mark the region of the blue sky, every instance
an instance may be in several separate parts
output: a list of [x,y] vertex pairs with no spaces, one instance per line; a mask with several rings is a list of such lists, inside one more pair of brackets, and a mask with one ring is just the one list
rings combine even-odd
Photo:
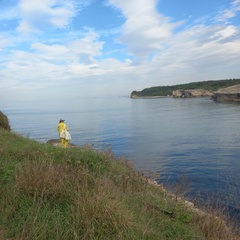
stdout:
[[45,0],[38,1],[27,0],[0,0],[0,102],[27,101],[55,101],[62,99],[89,97],[116,96],[129,96],[132,90],[141,90],[145,87],[171,85],[199,81],[235,78],[240,78],[240,0],[204,0],[200,1],[186,0]]

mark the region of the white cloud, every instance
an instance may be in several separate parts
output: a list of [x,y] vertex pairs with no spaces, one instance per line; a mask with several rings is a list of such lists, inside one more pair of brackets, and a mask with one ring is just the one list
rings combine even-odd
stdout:
[[223,22],[228,23],[228,20],[235,17],[236,15],[237,17],[237,15],[240,10],[240,0],[236,0],[232,2],[230,7],[219,12],[215,18],[215,21],[219,22]]
[[83,56],[88,57],[86,58],[87,62],[92,62],[94,61],[93,58],[101,53],[102,48],[103,46],[103,42],[99,41],[97,41],[98,35],[92,31],[90,31],[88,35],[85,37],[81,39],[76,40],[70,43],[69,44],[69,48],[72,53],[72,54],[77,55],[80,59],[82,55]]
[[0,9],[0,21],[9,20],[15,19],[19,18],[18,12],[16,8],[10,8],[6,9]]
[[98,36],[94,31],[89,31],[84,37],[67,42],[65,44],[45,44],[40,42],[32,43],[31,48],[38,57],[45,61],[49,61],[59,63],[59,62],[67,64],[71,63],[84,64],[90,64],[95,62],[94,57],[98,56],[101,52],[103,44],[103,42],[97,40]]
[[239,31],[237,27],[236,26],[228,25],[230,26],[225,26],[220,29],[211,35],[213,36],[209,37],[213,39],[217,38],[219,42],[220,41],[228,38],[235,37],[233,36],[237,35],[238,31]]
[[225,10],[219,13],[215,18],[216,21],[219,22],[226,22],[227,20],[236,16],[236,12],[232,10],[228,10],[230,9],[226,10]]
[[89,31],[84,37],[62,44],[46,44],[39,42],[32,43],[31,47],[31,51],[17,50],[11,51],[11,55],[8,56],[9,60],[1,71],[2,76],[9,81],[8,86],[19,86],[28,88],[30,82],[33,89],[40,86],[45,87],[56,83],[57,82],[67,81],[70,79],[80,79],[84,77],[91,76],[101,75],[108,72],[121,69],[122,62],[114,59],[111,60],[107,59],[101,62],[96,61],[94,57],[100,54],[102,48],[103,42],[97,41],[98,35],[92,31]]
[[177,34],[169,41],[169,47],[165,49],[157,56],[154,59],[150,66],[153,72],[158,73],[164,81],[165,84],[181,83],[195,81],[200,81],[212,79],[222,79],[226,78],[239,77],[240,72],[239,71],[240,60],[238,56],[240,55],[240,36],[236,34],[236,30],[234,27],[222,25],[224,26],[195,26]]
[[11,43],[11,41],[9,37],[4,34],[0,34],[0,51],[4,49],[5,47],[10,45]]
[[240,0],[234,0],[232,3],[232,5],[238,8],[239,10]]
[[17,29],[18,31],[23,33],[36,32],[42,31],[43,29],[51,27],[58,28],[65,28],[69,24],[71,20],[76,14],[76,10],[74,6],[74,1],[61,0],[57,1],[58,0],[43,0],[39,1],[25,0],[20,0],[19,6],[19,10],[21,18],[21,21]]
[[173,23],[169,23],[169,19],[159,14],[156,9],[156,5],[158,1],[154,0],[134,0],[130,1],[126,0],[109,0],[110,4],[121,10],[126,19],[125,23],[122,27],[122,36],[120,37],[120,41],[127,46],[129,51],[137,58],[145,58],[152,54],[161,49],[164,42],[172,36],[172,30],[179,24]]

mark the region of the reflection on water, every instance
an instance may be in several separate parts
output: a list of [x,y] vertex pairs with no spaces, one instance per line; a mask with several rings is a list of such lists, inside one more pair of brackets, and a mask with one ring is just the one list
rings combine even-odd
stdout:
[[234,104],[216,103],[207,98],[185,99],[162,98],[156,99],[130,99],[126,97],[110,98],[81,99],[70,103],[65,103],[65,106],[57,104],[50,109],[39,108],[33,109],[20,108],[16,110],[7,108],[2,110],[9,118],[12,129],[16,132],[42,142],[58,137],[56,127],[60,118],[65,118],[72,135],[72,143],[79,145],[90,144],[100,149],[111,148],[116,155],[125,157],[131,161],[137,169],[143,172],[152,171],[161,175],[156,180],[163,184],[171,184],[181,176],[186,176],[190,184],[188,196],[192,198],[199,196],[204,199],[208,198],[214,193],[234,209],[238,209],[240,204],[240,136],[239,131],[240,105]]

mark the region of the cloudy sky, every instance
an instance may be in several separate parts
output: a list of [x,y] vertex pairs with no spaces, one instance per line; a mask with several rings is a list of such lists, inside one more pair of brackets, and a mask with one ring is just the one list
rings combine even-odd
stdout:
[[123,96],[129,96],[132,90],[141,90],[147,87],[179,84],[188,82],[234,78],[240,78],[240,0],[203,0],[199,1],[187,0],[43,0],[0,0],[0,102],[15,101],[25,101],[56,100],[60,98],[76,98],[112,95]]

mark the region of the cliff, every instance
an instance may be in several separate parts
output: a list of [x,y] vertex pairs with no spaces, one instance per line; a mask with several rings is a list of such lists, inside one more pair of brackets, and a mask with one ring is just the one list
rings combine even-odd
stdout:
[[[131,95],[129,96],[132,98],[153,97],[166,96],[171,96],[173,91],[180,90],[187,90],[192,89],[190,90],[197,89],[203,89],[213,92],[211,93],[212,95],[215,90],[216,92],[219,88],[223,88],[231,86],[238,84],[240,84],[240,79],[227,79],[223,80],[211,80],[198,82],[194,82],[169,86],[158,86],[146,88],[140,91],[136,91],[136,90],[132,91]],[[197,96],[199,97],[203,94],[199,94]],[[205,94],[202,96],[209,96],[209,94],[205,95]],[[195,97],[190,94],[189,96],[193,97]]]
[[212,99],[216,101],[223,102],[240,102],[240,84],[239,84],[224,88],[221,88],[213,94]]
[[172,92],[172,96],[176,98],[183,98],[200,97],[209,97],[213,96],[213,92],[209,91],[210,90],[200,89],[177,89],[179,90],[175,90]]

